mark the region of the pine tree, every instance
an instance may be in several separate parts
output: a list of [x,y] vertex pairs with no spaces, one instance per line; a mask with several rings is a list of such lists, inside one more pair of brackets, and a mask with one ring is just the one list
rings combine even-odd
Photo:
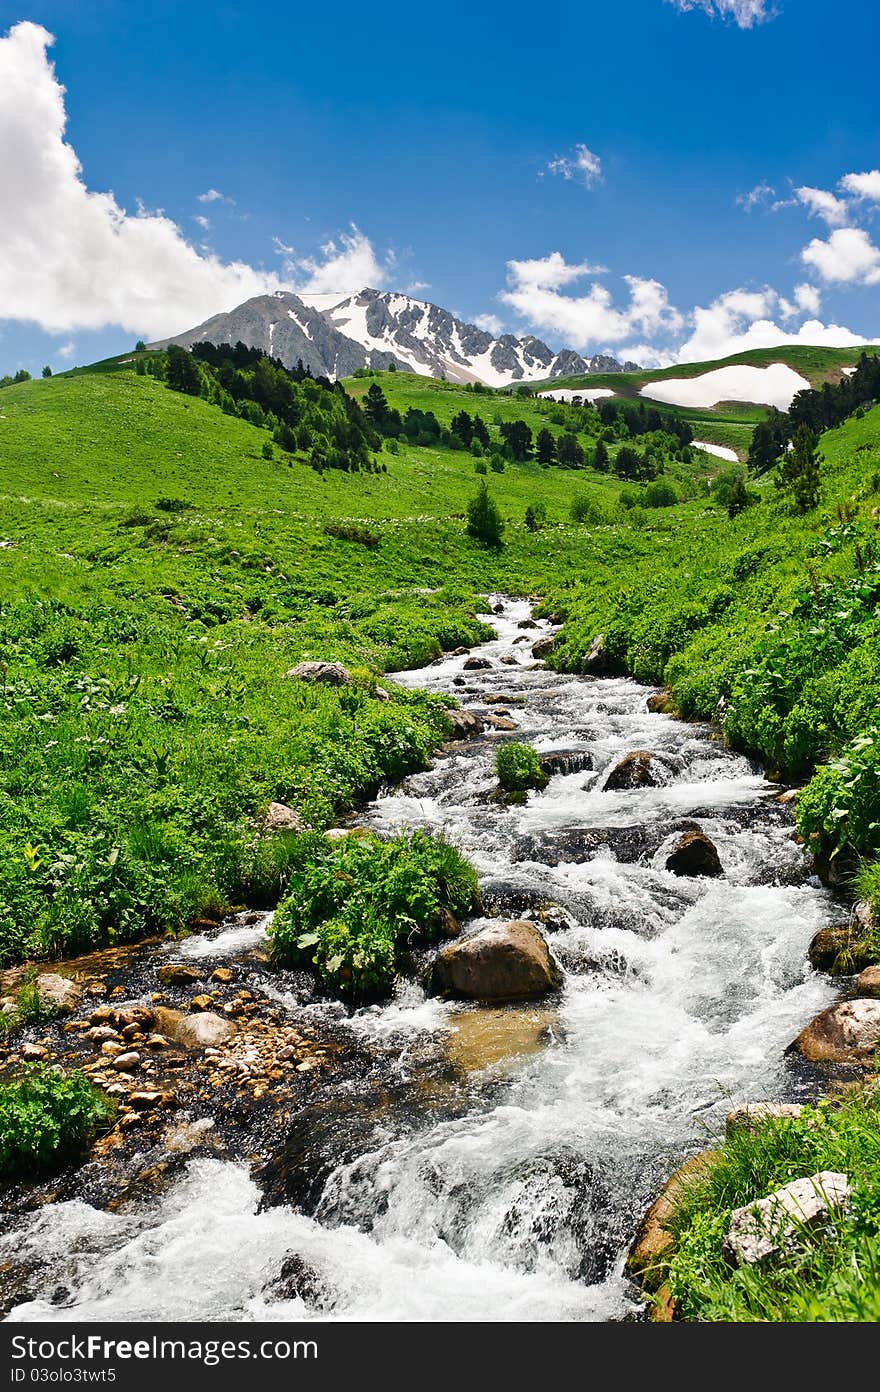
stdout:
[[728,515],[732,519],[738,515],[748,507],[750,501],[743,477],[740,473],[736,479],[731,489],[727,503]]
[[469,535],[486,546],[496,547],[500,545],[504,528],[504,524],[497,506],[491,497],[485,482],[481,482],[476,495],[469,501],[467,509],[467,531]]
[[609,468],[609,455],[607,446],[604,440],[600,438],[597,442],[592,461],[592,467],[599,472],[607,472]]
[[53,375],[51,366],[47,364],[43,367],[42,372],[42,378],[49,378]]
[[543,465],[552,465],[556,460],[556,444],[553,434],[545,427],[538,433],[536,444],[538,462]]
[[782,458],[776,480],[777,486],[788,491],[797,512],[804,513],[818,505],[820,486],[820,469],[817,450],[817,439],[813,430],[806,424],[801,424],[795,431],[791,445]]

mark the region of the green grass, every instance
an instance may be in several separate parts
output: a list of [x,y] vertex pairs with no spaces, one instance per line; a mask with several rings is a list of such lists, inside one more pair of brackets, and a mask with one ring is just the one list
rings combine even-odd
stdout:
[[[880,1102],[876,1087],[806,1109],[798,1119],[765,1121],[753,1130],[738,1130],[726,1141],[718,1161],[685,1188],[670,1226],[675,1238],[673,1254],[653,1278],[667,1281],[681,1319],[714,1322],[876,1322],[880,1314]],[[847,1174],[853,1190],[852,1204],[821,1229],[800,1229],[788,1249],[755,1265],[732,1269],[721,1253],[732,1210],[750,1204],[792,1181],[825,1170]]]

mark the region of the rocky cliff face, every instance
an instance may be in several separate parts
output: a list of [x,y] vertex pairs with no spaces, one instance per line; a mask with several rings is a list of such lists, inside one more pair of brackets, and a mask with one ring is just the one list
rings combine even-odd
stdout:
[[316,376],[343,377],[362,367],[382,369],[390,366],[459,383],[480,381],[494,387],[563,376],[635,369],[636,365],[600,355],[587,359],[569,349],[556,353],[534,336],[519,338],[509,334],[496,338],[484,330],[460,320],[443,308],[396,293],[366,289],[321,309],[288,291],[255,297],[227,313],[218,314],[182,334],[150,346],[159,348],[173,342],[187,348],[199,341],[233,344],[239,340],[278,358],[291,368],[301,359]]

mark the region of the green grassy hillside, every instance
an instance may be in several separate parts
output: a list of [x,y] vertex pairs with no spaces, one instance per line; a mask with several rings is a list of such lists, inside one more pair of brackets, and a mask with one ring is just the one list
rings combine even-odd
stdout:
[[[605,631],[619,665],[645,680],[670,682],[683,712],[712,716],[725,698],[727,736],[791,776],[803,776],[867,725],[877,704],[871,601],[862,598],[852,620],[817,648],[817,617],[802,596],[827,583],[837,612],[843,585],[874,591],[859,571],[874,534],[880,424],[876,410],[826,436],[822,505],[804,518],[794,517],[769,478],[753,490],[754,505],[732,521],[712,480],[719,463],[704,456],[670,465],[682,503],[650,510],[613,475],[514,462],[484,476],[507,524],[501,548],[487,549],[466,535],[464,516],[482,462],[465,451],[400,444],[397,453],[382,449],[380,472],[314,471],[303,456],[275,448],[266,459],[267,431],[113,363],[111,372],[81,372],[3,388],[0,409],[3,723],[0,738],[0,944],[6,961],[32,951],[47,953],[186,921],[231,902],[277,897],[294,854],[290,839],[256,834],[269,800],[287,801],[318,828],[383,778],[423,764],[445,727],[437,704],[389,685],[389,703],[373,696],[377,676],[480,638],[478,591],[541,592],[567,619],[557,661],[576,670],[596,632]],[[499,420],[521,419],[555,433],[598,418],[533,399],[468,391],[400,373],[351,382],[359,396],[378,380],[393,405],[434,411],[443,426],[462,409],[482,413],[496,439]],[[301,657],[341,658],[355,669],[355,685],[341,692],[290,681],[285,672]],[[545,515],[533,532],[524,524],[527,506]],[[766,694],[781,669],[786,697]],[[767,635],[786,633],[782,659]],[[843,524],[834,515],[841,503],[853,512]]]

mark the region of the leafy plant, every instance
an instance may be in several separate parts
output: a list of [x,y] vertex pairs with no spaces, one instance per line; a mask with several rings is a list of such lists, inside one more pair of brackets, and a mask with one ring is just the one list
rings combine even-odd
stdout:
[[495,757],[495,765],[500,787],[507,792],[523,792],[530,789],[540,789],[546,786],[549,778],[542,769],[538,753],[529,743],[511,742],[498,746]]
[[393,984],[399,948],[414,939],[429,941],[439,932],[441,909],[458,916],[467,912],[477,903],[477,874],[462,855],[446,839],[418,831],[382,842],[371,835],[315,846],[313,859],[292,873],[287,896],[276,912],[271,930],[275,959],[289,965],[313,965],[322,981],[342,994],[359,999],[387,994]]
[[110,1125],[116,1105],[79,1072],[66,1075],[39,1065],[27,1067],[21,1077],[0,1084],[0,1177],[8,1182],[47,1172],[79,1156],[91,1143],[100,1127]]

